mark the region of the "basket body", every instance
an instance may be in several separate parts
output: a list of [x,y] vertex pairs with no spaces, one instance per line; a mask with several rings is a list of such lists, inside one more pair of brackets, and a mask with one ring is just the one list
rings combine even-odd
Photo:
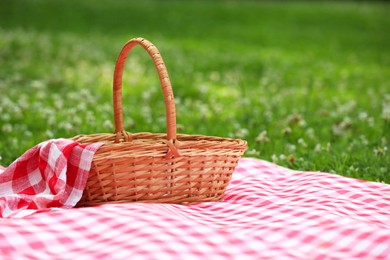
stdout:
[[177,203],[194,203],[208,201],[219,201],[224,194],[238,161],[246,147],[246,141],[215,137],[188,135],[177,135],[177,139],[180,143],[180,156],[169,158],[165,156],[167,152],[166,134],[138,133],[132,134],[133,140],[129,142],[115,143],[116,134],[105,134],[83,135],[72,138],[77,141],[83,143],[106,142],[95,154],[92,166],[82,198],[77,206],[91,206],[108,203],[131,202],[139,201],[146,202]]
[[[111,134],[78,135],[72,139],[80,143],[93,143],[100,142],[104,143],[95,153],[85,189],[81,200],[77,206],[91,206],[108,203],[131,202],[140,201],[145,202],[190,203],[219,200],[223,196],[232,174],[237,163],[247,147],[246,141],[234,139],[196,135],[176,135],[176,113],[173,92],[165,65],[159,52],[153,44],[142,38],[135,38],[126,43],[119,55],[114,71],[113,94],[113,100],[115,132]],[[135,45],[141,45],[148,53],[153,60],[159,76],[166,109],[166,134],[140,133],[130,133],[124,130],[122,107],[122,77],[125,62],[130,51]]]

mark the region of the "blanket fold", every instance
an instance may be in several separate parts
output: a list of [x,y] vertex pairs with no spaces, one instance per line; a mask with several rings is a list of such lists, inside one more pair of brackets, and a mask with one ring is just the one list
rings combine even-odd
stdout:
[[81,144],[68,139],[53,139],[40,143],[27,151],[7,168],[0,167],[0,217],[23,216],[35,211],[53,207],[64,208],[73,207],[80,200],[85,187],[94,154],[98,148],[102,145],[101,143],[89,144]]

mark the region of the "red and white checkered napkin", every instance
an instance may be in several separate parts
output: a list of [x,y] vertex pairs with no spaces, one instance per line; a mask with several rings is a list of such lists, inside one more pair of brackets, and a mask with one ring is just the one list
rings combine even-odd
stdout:
[[0,168],[0,217],[22,216],[33,213],[36,209],[43,209],[53,207],[73,207],[81,198],[87,179],[94,153],[102,144],[83,145],[67,139],[55,139],[40,143],[26,152],[7,168]]
[[295,172],[261,160],[245,158],[240,161],[223,201],[190,205],[129,203],[130,204],[109,204],[97,207],[62,210],[51,210],[22,218],[6,219],[0,224],[0,259],[199,259],[351,259],[390,259],[390,185],[367,182],[319,172]]

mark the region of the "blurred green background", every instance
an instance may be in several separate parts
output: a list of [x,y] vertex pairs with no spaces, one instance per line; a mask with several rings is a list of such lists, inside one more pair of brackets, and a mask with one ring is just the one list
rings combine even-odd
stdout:
[[[0,164],[7,165],[35,144],[51,138],[68,137],[83,133],[112,132],[111,84],[115,61],[123,44],[131,38],[141,36],[150,40],[158,47],[166,63],[174,89],[179,133],[211,135],[246,139],[250,146],[245,156],[257,157],[294,169],[330,172],[368,180],[390,182],[390,47],[390,3],[377,1],[200,1],[149,0],[145,1],[39,0],[1,0],[0,8]],[[124,107],[126,130],[136,132],[165,132],[164,106],[157,76],[150,59],[142,48],[135,48],[129,56],[124,77]]]

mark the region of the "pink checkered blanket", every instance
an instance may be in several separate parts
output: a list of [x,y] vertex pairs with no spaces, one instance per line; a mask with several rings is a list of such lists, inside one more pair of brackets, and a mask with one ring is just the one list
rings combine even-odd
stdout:
[[[22,217],[4,218],[0,223],[0,259],[203,259],[390,259],[390,186],[385,184],[363,181],[326,173],[293,171],[262,160],[247,158],[242,158],[239,163],[222,201],[187,205],[132,203],[122,204],[108,204],[96,207],[82,208],[69,208],[74,202],[67,204],[68,208],[41,208],[34,214]],[[93,151],[92,147],[88,148],[76,146],[82,153]],[[36,183],[29,179],[30,184]]]

